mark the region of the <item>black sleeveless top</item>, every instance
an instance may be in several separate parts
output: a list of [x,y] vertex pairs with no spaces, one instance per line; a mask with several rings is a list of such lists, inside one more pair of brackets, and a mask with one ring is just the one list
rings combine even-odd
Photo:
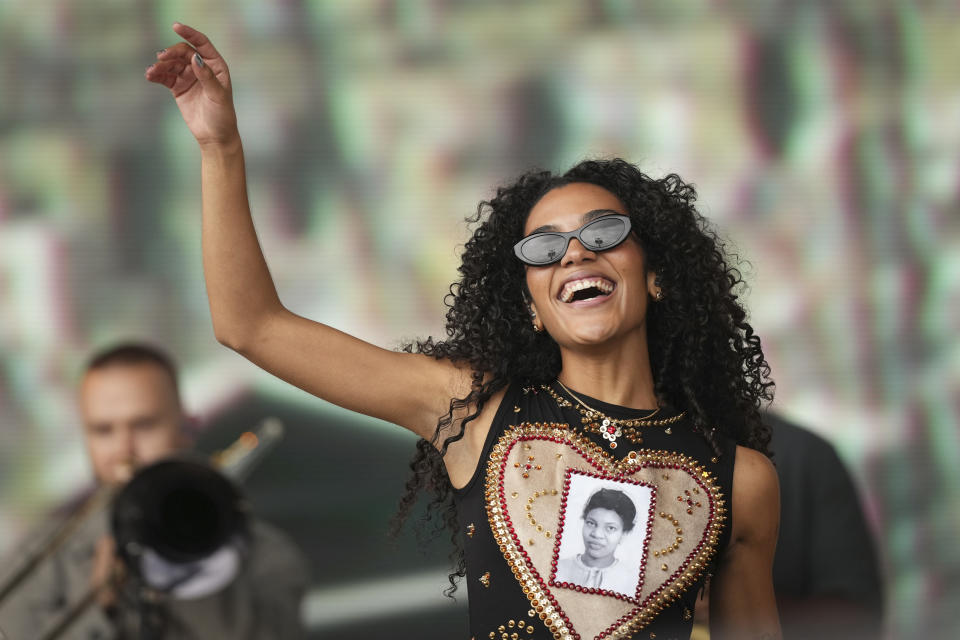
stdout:
[[[551,387],[509,387],[492,423],[476,473],[467,485],[455,492],[466,562],[471,634],[475,640],[498,640],[690,638],[697,594],[730,536],[729,506],[736,443],[724,439],[719,456],[685,415],[665,409],[633,428],[601,424],[602,417],[583,416],[576,401],[555,383]],[[648,413],[608,404],[576,393],[582,402],[614,419],[635,419]]]

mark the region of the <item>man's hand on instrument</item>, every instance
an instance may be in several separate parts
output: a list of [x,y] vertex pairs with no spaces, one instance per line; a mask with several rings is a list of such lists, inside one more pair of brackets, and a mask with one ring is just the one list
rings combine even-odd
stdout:
[[90,587],[96,590],[96,601],[101,608],[106,611],[114,607],[117,603],[117,587],[123,578],[123,565],[116,553],[116,547],[113,537],[104,534],[96,543],[95,551],[90,579]]

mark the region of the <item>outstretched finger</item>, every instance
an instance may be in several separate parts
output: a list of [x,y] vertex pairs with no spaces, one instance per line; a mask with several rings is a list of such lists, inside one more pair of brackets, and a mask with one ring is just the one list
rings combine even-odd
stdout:
[[184,24],[178,22],[173,24],[173,30],[181,37],[194,47],[201,57],[208,60],[221,57],[219,53],[206,35]]

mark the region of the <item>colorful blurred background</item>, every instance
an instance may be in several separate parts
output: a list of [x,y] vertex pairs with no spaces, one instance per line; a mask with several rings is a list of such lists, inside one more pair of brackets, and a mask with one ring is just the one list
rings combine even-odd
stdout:
[[[214,341],[210,325],[200,263],[198,152],[167,91],[142,79],[155,51],[177,40],[168,26],[176,19],[206,31],[231,65],[256,223],[283,301],[293,310],[386,347],[441,331],[446,292],[468,231],[463,221],[496,186],[532,165],[560,170],[587,156],[625,156],[655,176],[675,171],[697,185],[701,208],[744,261],[752,323],[761,337],[777,383],[776,410],[834,443],[854,477],[877,541],[885,577],[889,638],[960,638],[960,214],[960,80],[960,5],[942,0],[561,0],[539,1],[413,0],[191,0],[3,0],[0,4],[0,557],[16,550],[18,540],[89,478],[73,401],[76,380],[90,351],[119,339],[147,339],[167,347],[181,364],[187,405],[205,427],[202,445],[219,447],[268,414],[283,415],[290,436],[255,475],[250,491],[262,515],[286,527],[310,555],[316,586],[306,613],[317,635],[370,627],[393,605],[426,621],[417,638],[463,636],[463,607],[443,600],[445,547],[441,538],[422,558],[389,549],[420,546],[411,536],[392,544],[385,533],[414,440],[388,424],[348,415],[265,375]],[[346,527],[362,545],[351,558],[330,551]],[[397,592],[428,595],[390,605]],[[358,619],[344,603],[363,601]]]

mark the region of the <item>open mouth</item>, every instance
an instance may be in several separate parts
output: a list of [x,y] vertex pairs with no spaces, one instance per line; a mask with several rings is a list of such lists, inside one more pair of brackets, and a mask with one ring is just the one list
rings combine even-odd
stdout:
[[565,303],[587,300],[609,295],[614,290],[615,286],[613,283],[603,278],[587,278],[566,283],[560,292],[558,298]]

